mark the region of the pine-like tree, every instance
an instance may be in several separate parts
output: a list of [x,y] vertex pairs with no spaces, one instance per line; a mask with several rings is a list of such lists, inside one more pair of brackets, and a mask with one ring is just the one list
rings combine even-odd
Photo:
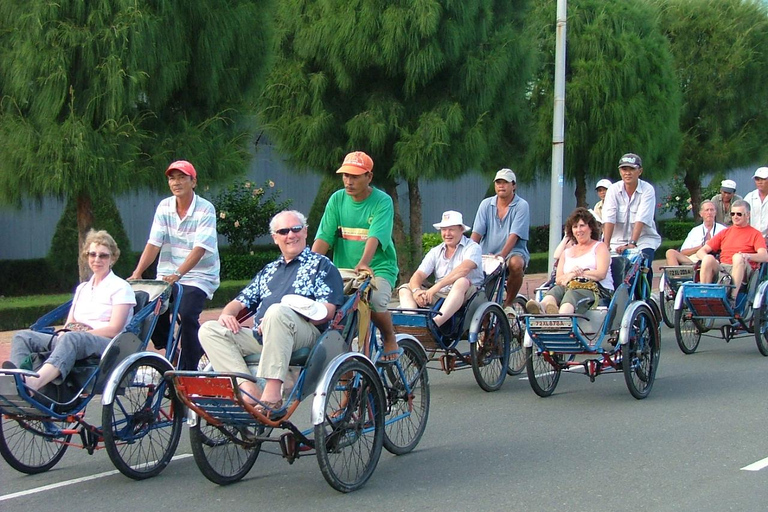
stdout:
[[0,200],[17,203],[24,197],[56,196],[76,199],[78,228],[81,239],[92,224],[91,197],[101,194],[114,194],[147,186],[164,187],[163,171],[172,159],[187,158],[197,166],[200,182],[206,184],[243,171],[250,158],[247,145],[252,128],[242,114],[252,114],[253,101],[258,98],[272,47],[272,0],[231,0],[227,1],[71,0],[4,0],[0,5],[0,165]]

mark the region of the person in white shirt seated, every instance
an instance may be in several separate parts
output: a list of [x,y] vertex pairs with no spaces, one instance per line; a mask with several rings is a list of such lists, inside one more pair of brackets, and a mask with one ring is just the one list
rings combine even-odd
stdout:
[[701,203],[700,209],[700,213],[703,223],[695,227],[690,231],[681,247],[680,251],[673,249],[669,249],[666,253],[666,261],[668,266],[685,265],[689,265],[695,263],[700,260],[696,254],[711,238],[721,231],[725,230],[727,226],[716,222],[716,207],[713,201],[707,200]]
[[[443,242],[429,251],[408,283],[399,288],[400,305],[404,308],[425,308],[433,305],[441,298],[445,299],[439,310],[441,314],[434,317],[433,321],[444,334],[449,334],[451,324],[447,323],[458,310],[470,299],[482,282],[484,277],[482,269],[482,252],[479,244],[466,237],[463,233],[469,230],[469,226],[464,225],[462,214],[456,211],[447,211],[443,213],[441,222],[432,225],[440,231]],[[425,284],[428,277],[434,273],[434,282],[431,286]]]

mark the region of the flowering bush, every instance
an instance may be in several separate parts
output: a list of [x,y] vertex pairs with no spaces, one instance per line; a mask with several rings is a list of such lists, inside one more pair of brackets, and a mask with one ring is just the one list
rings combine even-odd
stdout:
[[692,208],[690,193],[684,183],[682,176],[674,175],[672,181],[669,195],[662,198],[662,202],[658,205],[662,212],[672,212],[677,220],[685,220]]
[[287,208],[291,204],[290,200],[278,202],[279,190],[274,189],[275,183],[268,179],[262,187],[256,187],[253,182],[246,180],[234,183],[212,200],[218,213],[217,226],[218,233],[223,235],[227,238],[232,252],[238,254],[247,254],[252,252],[255,240],[259,237],[269,233],[269,220],[277,213]]

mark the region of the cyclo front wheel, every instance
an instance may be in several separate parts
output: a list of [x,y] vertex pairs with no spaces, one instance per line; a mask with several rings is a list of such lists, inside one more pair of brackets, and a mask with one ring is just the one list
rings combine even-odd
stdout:
[[622,352],[622,364],[626,383],[631,394],[637,399],[646,398],[650,392],[654,382],[660,353],[660,347],[659,332],[654,315],[645,309],[636,309],[631,317],[629,339],[621,348]]
[[676,339],[678,345],[681,351],[686,354],[693,354],[696,350],[700,342],[701,336],[701,332],[698,325],[693,319],[691,313],[687,308],[683,308],[675,311],[675,318],[674,322]]
[[323,421],[314,427],[316,452],[321,471],[327,482],[335,489],[341,492],[351,492],[363,486],[374,472],[381,454],[384,434],[385,397],[378,374],[362,361],[353,358],[345,361],[334,372],[326,390],[326,398],[323,413]]
[[28,474],[36,474],[44,472],[56,465],[63,456],[71,439],[71,434],[60,434],[60,426],[56,423],[42,419],[13,419],[0,414],[0,453],[7,463],[16,470]]
[[515,320],[509,322],[511,333],[509,362],[507,368],[507,375],[513,376],[521,373],[526,368],[526,352],[523,344],[524,338],[524,324],[520,320],[520,315],[524,314],[526,301],[522,296],[517,296],[513,302],[512,306],[515,311]]
[[120,472],[132,479],[140,480],[155,476],[161,472],[169,463],[178,445],[184,420],[181,403],[163,378],[163,374],[167,369],[164,364],[153,357],[142,357],[129,366],[119,378],[119,391],[112,402],[105,405],[102,410],[102,422],[105,447],[112,462]]
[[[551,395],[558,384],[561,373],[561,368],[552,364],[551,362],[547,360],[544,353],[535,350],[533,346],[526,349],[527,361],[527,373],[531,387],[536,394],[541,397],[547,397]],[[554,358],[556,364],[560,356],[554,355],[548,356]]]
[[401,455],[412,451],[419,442],[425,430],[429,413],[430,399],[430,390],[426,365],[427,361],[421,349],[414,340],[406,338],[399,341],[399,345],[403,350],[403,354],[396,363],[387,364],[378,369],[381,375],[389,411],[385,418],[383,446],[391,453]]
[[474,375],[479,386],[485,391],[490,392],[498,390],[505,380],[509,364],[511,336],[508,320],[499,306],[491,306],[484,311],[478,326],[477,340],[470,344],[470,358]]

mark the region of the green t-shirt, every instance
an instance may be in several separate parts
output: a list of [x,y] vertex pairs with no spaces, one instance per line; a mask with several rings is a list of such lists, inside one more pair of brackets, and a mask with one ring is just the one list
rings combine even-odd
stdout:
[[393,203],[390,196],[376,188],[372,188],[372,192],[364,201],[356,202],[343,189],[334,193],[329,200],[317,231],[316,238],[327,242],[333,251],[333,262],[339,268],[354,268],[359,262],[363,254],[366,241],[371,237],[377,238],[379,244],[370,265],[376,276],[386,278],[394,288],[398,273],[397,258],[392,236],[394,213]]

